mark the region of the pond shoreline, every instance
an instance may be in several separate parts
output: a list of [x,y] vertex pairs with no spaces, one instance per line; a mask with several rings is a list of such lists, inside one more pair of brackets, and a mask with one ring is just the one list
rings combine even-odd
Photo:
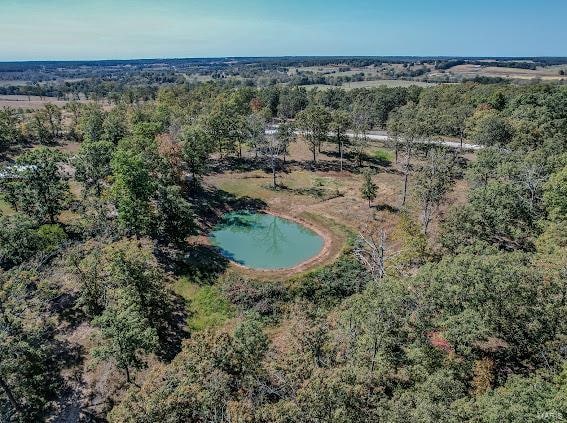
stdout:
[[316,261],[321,259],[330,252],[330,249],[332,240],[330,235],[313,223],[299,217],[294,217],[287,214],[272,210],[263,210],[258,212],[267,214],[297,223],[311,230],[321,237],[323,241],[323,245],[320,251],[315,255],[306,260],[291,267],[284,268],[270,269],[253,268],[230,260],[231,264],[239,268],[249,271],[263,274],[270,273],[291,272],[296,273],[306,270]]
[[[299,273],[311,270],[318,266],[332,262],[339,256],[345,240],[340,240],[338,236],[329,229],[317,224],[310,220],[299,216],[295,216],[272,209],[263,209],[255,212],[271,215],[299,224],[316,233],[323,240],[323,244],[318,253],[310,258],[291,267],[272,269],[264,269],[251,267],[241,264],[229,259],[230,267],[253,277],[275,277],[280,278],[293,276]],[[208,236],[200,238],[208,245],[212,245],[211,241]],[[332,247],[339,247],[335,243],[340,244],[340,249]]]

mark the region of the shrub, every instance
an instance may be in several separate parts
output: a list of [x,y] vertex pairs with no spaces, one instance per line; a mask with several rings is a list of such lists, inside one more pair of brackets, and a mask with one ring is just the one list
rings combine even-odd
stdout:
[[68,239],[67,235],[61,226],[54,224],[47,224],[41,226],[37,231],[39,242],[40,249],[45,252],[50,253],[55,251]]

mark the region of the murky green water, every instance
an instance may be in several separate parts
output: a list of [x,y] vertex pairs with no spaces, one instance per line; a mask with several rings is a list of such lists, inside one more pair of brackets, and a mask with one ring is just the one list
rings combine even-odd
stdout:
[[223,255],[233,261],[248,267],[259,269],[280,269],[292,267],[311,258],[320,252],[324,243],[322,238],[315,232],[298,223],[278,217],[263,213],[240,211],[225,214],[222,219],[214,228],[210,235],[212,243],[220,249]]

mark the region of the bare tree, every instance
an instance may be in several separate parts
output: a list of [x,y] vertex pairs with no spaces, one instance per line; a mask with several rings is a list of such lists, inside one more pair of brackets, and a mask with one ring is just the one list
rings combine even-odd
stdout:
[[415,104],[410,102],[393,113],[388,123],[388,132],[394,134],[396,142],[401,139],[405,152],[405,160],[403,165],[404,181],[402,200],[401,207],[405,206],[407,198],[409,176],[411,171],[411,159],[414,152],[416,142],[419,137],[426,136],[432,125],[427,120],[428,114],[418,108]]
[[426,163],[420,166],[416,174],[415,183],[415,190],[414,194],[421,207],[421,214],[423,230],[426,234],[434,213],[436,212],[451,187],[454,161],[454,156],[447,153],[443,148],[434,148],[429,153]]
[[349,140],[345,133],[352,124],[351,117],[347,111],[337,110],[332,112],[331,116],[331,120],[330,129],[334,132],[335,136],[335,140],[337,144],[339,150],[340,162],[340,172],[344,171],[343,170],[343,162],[344,146],[345,140]]
[[520,166],[519,179],[527,193],[529,210],[532,218],[535,219],[537,215],[538,204],[540,203],[543,192],[543,187],[546,180],[545,171],[543,165],[539,163],[526,163]]
[[264,137],[264,141],[258,148],[259,153],[266,158],[269,164],[272,171],[273,185],[272,183],[274,189],[277,185],[277,181],[276,177],[277,171],[277,163],[279,156],[285,152],[287,145],[284,139],[278,137],[274,134],[269,134]]
[[246,135],[248,139],[249,147],[253,149],[255,154],[255,158],[257,158],[259,150],[265,143],[266,137],[266,129],[267,123],[265,118],[259,113],[254,113],[246,117],[246,122],[245,126],[246,130]]
[[283,145],[283,149],[282,153],[284,165],[286,161],[286,156],[288,153],[288,149],[291,143],[295,142],[296,138],[295,127],[293,123],[289,122],[286,122],[279,125],[276,131],[276,136]]
[[298,127],[309,148],[313,155],[313,163],[316,163],[316,154],[320,149],[322,143],[327,139],[330,121],[330,114],[328,110],[321,106],[310,106],[297,115],[297,119]]
[[365,151],[368,144],[368,132],[372,126],[372,121],[369,108],[365,105],[358,102],[353,108],[352,115],[352,127],[354,136],[351,141],[352,148],[357,158],[358,166],[362,166],[362,163]]
[[372,276],[375,281],[384,278],[386,271],[386,261],[392,257],[388,252],[386,241],[387,239],[385,231],[383,229],[377,230],[373,229],[370,224],[370,228],[363,232],[359,233],[354,250],[354,255],[366,268]]

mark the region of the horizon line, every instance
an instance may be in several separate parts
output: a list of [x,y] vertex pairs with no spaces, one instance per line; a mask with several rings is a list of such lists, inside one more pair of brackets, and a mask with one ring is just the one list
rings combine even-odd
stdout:
[[11,63],[47,63],[52,62],[63,63],[86,62],[146,61],[175,60],[203,60],[226,59],[280,59],[295,58],[299,59],[318,58],[336,58],[340,59],[347,58],[372,58],[376,58],[429,59],[533,59],[567,59],[567,56],[557,55],[526,55],[492,56],[488,55],[484,56],[470,55],[319,55],[316,54],[312,55],[287,55],[265,56],[248,56],[230,55],[214,56],[156,57],[120,58],[110,58],[98,59],[90,58],[62,59],[58,58],[48,59],[32,59],[0,60],[0,64]]

